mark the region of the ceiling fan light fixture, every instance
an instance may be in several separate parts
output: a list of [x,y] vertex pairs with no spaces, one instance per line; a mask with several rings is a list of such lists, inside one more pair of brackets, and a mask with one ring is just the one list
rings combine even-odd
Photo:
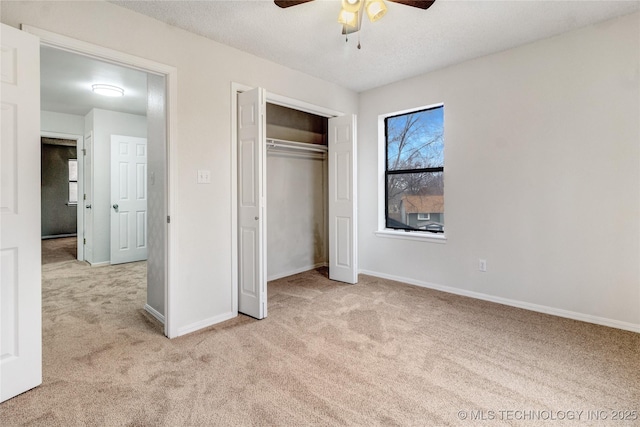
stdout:
[[114,97],[120,97],[124,95],[124,89],[116,86],[104,84],[92,84],[92,91],[97,94],[105,96]]
[[367,0],[365,7],[369,18],[371,22],[375,22],[384,16],[387,12],[387,8],[383,0]]
[[342,9],[339,14],[338,21],[341,24],[345,25],[349,27],[353,27],[357,26],[357,12],[351,12],[344,9]]
[[354,13],[358,11],[361,7],[362,0],[342,0],[342,9]]

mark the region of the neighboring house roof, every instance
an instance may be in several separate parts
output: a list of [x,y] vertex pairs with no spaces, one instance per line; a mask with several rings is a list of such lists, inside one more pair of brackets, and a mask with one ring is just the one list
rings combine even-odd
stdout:
[[402,197],[402,204],[406,213],[444,213],[444,197],[441,195],[431,195],[427,196],[415,195],[406,195]]

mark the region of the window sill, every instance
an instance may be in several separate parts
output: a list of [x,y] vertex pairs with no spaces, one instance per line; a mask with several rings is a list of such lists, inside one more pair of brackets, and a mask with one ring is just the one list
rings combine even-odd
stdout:
[[412,231],[407,232],[388,229],[384,229],[386,230],[375,231],[374,234],[379,237],[399,239],[408,240],[418,241],[422,241],[434,243],[444,244],[447,240],[446,236],[442,234],[424,233]]

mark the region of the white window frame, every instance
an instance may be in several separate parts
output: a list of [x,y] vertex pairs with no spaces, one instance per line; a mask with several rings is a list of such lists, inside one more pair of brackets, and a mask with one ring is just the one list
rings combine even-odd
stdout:
[[435,104],[382,114],[378,116],[378,229],[373,233],[378,237],[429,242],[444,244],[447,240],[446,233],[439,234],[408,230],[399,230],[386,228],[385,213],[385,199],[386,195],[385,190],[386,147],[385,120],[388,117],[411,113],[417,111],[425,110],[434,108],[443,107],[444,103]]
[[422,221],[426,221],[430,220],[430,213],[418,213],[417,216],[417,220]]

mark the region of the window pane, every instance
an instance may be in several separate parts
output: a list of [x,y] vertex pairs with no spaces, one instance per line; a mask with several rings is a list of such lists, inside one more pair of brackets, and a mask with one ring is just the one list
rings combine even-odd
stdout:
[[69,181],[76,181],[78,180],[78,176],[77,159],[69,159],[68,163],[69,167]]
[[387,219],[386,228],[421,230],[435,232],[444,232],[444,189],[442,172],[423,172],[421,173],[413,173],[393,174],[387,176]]
[[77,203],[78,199],[78,183],[74,181],[73,182],[69,182],[69,203]]
[[444,129],[443,124],[444,106],[386,118],[387,164],[387,170],[400,170],[415,169],[444,166]]

